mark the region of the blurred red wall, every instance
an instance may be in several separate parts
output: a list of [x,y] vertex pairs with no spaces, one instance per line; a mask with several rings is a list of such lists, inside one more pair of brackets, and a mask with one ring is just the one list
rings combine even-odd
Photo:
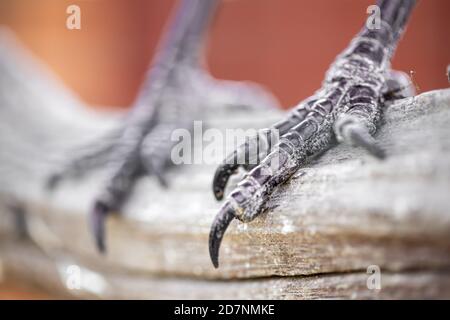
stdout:
[[[88,103],[101,106],[127,106],[133,101],[166,20],[174,4],[175,0],[93,0],[76,1],[60,0],[0,0],[0,23],[11,26],[32,51],[43,60],[75,91]],[[351,38],[361,27],[366,17],[366,8],[374,1],[364,0],[224,0],[209,37],[208,61],[211,72],[219,78],[252,80],[266,85],[280,100],[284,107],[289,107],[311,94],[319,86],[325,71],[334,58],[348,43]],[[415,72],[415,79],[422,91],[449,86],[445,74],[445,68],[450,62],[450,0],[421,0],[417,6],[405,37],[401,43],[393,64],[396,69]],[[69,4],[78,4],[81,9],[82,30],[67,30],[65,24],[67,16],[66,9]]]

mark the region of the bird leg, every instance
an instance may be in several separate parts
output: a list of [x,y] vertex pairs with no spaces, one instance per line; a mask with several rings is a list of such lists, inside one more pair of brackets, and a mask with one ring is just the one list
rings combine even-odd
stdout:
[[[171,165],[170,152],[175,143],[171,138],[171,133],[176,129],[186,129],[192,131],[194,121],[202,118],[202,108],[234,105],[268,106],[274,104],[274,99],[259,87],[243,83],[226,82],[213,79],[204,68],[203,49],[207,31],[219,4],[219,0],[181,0],[167,32],[162,39],[159,48],[136,100],[119,130],[106,139],[95,143],[96,147],[88,147],[89,151],[74,159],[48,179],[48,187],[53,188],[65,178],[81,176],[96,167],[107,166],[108,176],[105,184],[96,197],[89,214],[90,227],[100,252],[105,252],[105,219],[109,214],[119,211],[131,192],[137,179],[144,174],[155,175],[160,183],[165,187],[168,183],[164,176],[165,170]],[[217,94],[223,98],[217,100]]]
[[[336,142],[343,142],[362,147],[375,156],[381,158],[385,155],[383,150],[377,146],[373,137],[380,118],[390,71],[390,61],[415,4],[414,0],[380,0],[378,4],[381,14],[381,23],[378,29],[368,29],[367,24],[353,40],[350,45],[335,61],[329,69],[321,88],[312,97],[301,103],[290,113],[286,119],[273,126],[280,131],[280,140],[260,162],[257,166],[252,169],[229,195],[213,221],[209,237],[209,251],[213,265],[217,268],[219,264],[219,249],[226,229],[234,218],[246,222],[251,221],[261,214],[270,195],[277,186],[285,182],[312,157],[327,149]],[[213,191],[216,196],[222,194],[227,180],[235,167],[221,165],[217,170],[213,185]]]

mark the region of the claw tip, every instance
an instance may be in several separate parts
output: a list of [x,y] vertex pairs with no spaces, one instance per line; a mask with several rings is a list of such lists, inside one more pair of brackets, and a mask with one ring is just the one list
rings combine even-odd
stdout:
[[101,201],[97,201],[94,206],[91,212],[90,223],[91,230],[93,234],[97,249],[98,249],[99,253],[104,254],[106,253],[106,247],[104,238],[105,236],[104,228],[106,215],[108,214],[110,210],[109,206],[105,203]]
[[214,190],[214,195],[216,199],[217,200],[219,201],[223,199],[224,194],[222,190]]
[[374,155],[379,159],[382,160],[386,158],[386,154],[384,150],[380,148],[378,148],[378,149]]
[[212,225],[209,237],[209,251],[211,260],[214,267],[217,268],[219,267],[219,251],[222,240],[225,232],[227,228],[231,222],[235,217],[234,210],[228,202],[221,208]]
[[61,176],[58,174],[52,174],[47,180],[45,184],[45,188],[50,191],[54,190],[59,183],[61,179]]
[[218,255],[214,257],[212,255],[211,258],[214,268],[218,269],[219,267]]

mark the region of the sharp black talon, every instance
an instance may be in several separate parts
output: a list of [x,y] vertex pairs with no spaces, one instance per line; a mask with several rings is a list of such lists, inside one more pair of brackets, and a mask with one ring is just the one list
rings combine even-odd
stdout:
[[223,199],[225,188],[230,177],[237,170],[238,166],[239,165],[224,163],[218,167],[215,173],[213,180],[213,191],[215,198],[219,201]]
[[108,205],[102,201],[96,201],[92,210],[90,214],[90,228],[95,240],[96,245],[99,252],[103,254],[106,253],[105,236],[105,223],[106,215],[111,211]]
[[[165,188],[165,189],[169,187],[169,184],[166,178],[165,171],[166,168],[163,166],[156,166],[155,163],[149,160],[141,160],[141,161],[148,175],[155,175],[161,187]],[[151,155],[145,155],[144,158],[147,157],[151,159]]]
[[[238,168],[240,167],[247,171],[249,171],[258,165],[261,154],[259,135],[251,138],[247,137],[246,142],[238,147],[238,149],[228,156],[225,160],[216,170],[213,180],[213,192],[216,200],[222,200],[224,195],[225,189],[230,177],[237,172]],[[269,153],[270,147],[265,149],[263,158]],[[266,130],[266,134],[270,134],[271,130]],[[271,139],[269,135],[269,137],[265,139]]]
[[226,203],[221,209],[217,215],[211,227],[209,238],[209,251],[211,260],[215,268],[219,268],[219,251],[222,240],[225,232],[227,228],[231,222],[235,217],[234,210],[230,204],[231,203]]
[[45,189],[51,191],[55,189],[61,180],[62,178],[63,177],[59,174],[53,174],[53,175],[49,177],[45,183]]
[[164,189],[166,189],[170,186],[169,185],[165,176],[162,172],[155,171],[155,176],[156,176],[159,183]]
[[167,189],[169,186],[169,184],[166,178],[165,171],[164,167],[158,167],[152,166],[153,169],[151,173],[155,174],[156,177],[159,183],[163,188]]
[[[234,209],[230,202],[226,202],[213,222],[209,237],[209,252],[214,267],[218,268],[220,243],[228,226],[235,217],[245,221],[251,221],[265,208],[270,195],[277,186],[287,181],[295,172],[309,161],[311,156],[329,148],[335,138],[339,141],[364,148],[377,158],[384,158],[385,154],[371,135],[375,131],[382,112],[381,107],[383,90],[386,86],[386,73],[389,69],[391,58],[414,6],[415,0],[379,0],[381,21],[380,28],[370,28],[368,23],[351,43],[350,47],[339,56],[329,69],[322,87],[311,97],[297,106],[286,119],[272,126],[281,132],[280,141],[263,156],[258,166],[248,173],[231,194],[231,199],[239,208]],[[213,190],[217,199],[221,199],[229,177],[239,166],[228,165],[226,160],[216,171],[213,184]],[[251,144],[245,144],[233,154],[243,156],[247,160]],[[334,126],[334,138],[330,133],[330,126]],[[250,167],[245,163],[240,163],[244,167]],[[256,148],[258,157],[261,153]]]
[[386,156],[385,151],[377,145],[375,141],[372,136],[368,133],[364,133],[358,130],[351,130],[349,135],[351,140],[355,145],[363,148],[369,152],[370,154],[379,159],[384,159]]

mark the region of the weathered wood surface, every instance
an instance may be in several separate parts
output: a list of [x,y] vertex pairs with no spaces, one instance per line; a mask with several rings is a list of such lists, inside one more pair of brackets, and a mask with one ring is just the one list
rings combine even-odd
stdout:
[[60,294],[62,298],[77,298],[140,299],[316,299],[320,298],[339,299],[345,298],[358,299],[385,299],[450,298],[450,277],[446,271],[382,272],[381,290],[368,290],[367,285],[368,274],[364,271],[357,271],[341,274],[333,274],[290,277],[222,281],[169,277],[157,277],[144,274],[127,274],[123,272],[99,271],[83,267],[81,268],[82,279],[80,289],[69,290],[64,286],[68,281],[67,267],[76,261],[61,257],[55,265],[55,255],[50,257],[37,248],[25,242],[2,241],[0,248],[3,259],[4,276],[13,281],[24,282],[29,286]]
[[[29,232],[34,242],[49,256],[48,261],[59,266],[65,259],[105,275],[105,280],[124,292],[106,291],[99,296],[109,297],[186,297],[177,290],[193,291],[191,298],[206,297],[373,297],[365,285],[367,277],[365,270],[370,265],[379,265],[391,290],[385,296],[412,297],[412,285],[427,297],[449,296],[450,238],[450,90],[433,91],[392,105],[385,112],[385,122],[376,138],[387,151],[388,159],[384,161],[373,159],[361,150],[339,145],[299,171],[292,179],[273,194],[268,212],[251,223],[243,224],[236,221],[231,225],[222,245],[220,270],[213,269],[208,256],[207,239],[211,222],[220,204],[213,199],[210,182],[216,165],[185,165],[169,172],[170,189],[165,190],[151,177],[142,178],[120,216],[108,221],[108,255],[97,255],[86,227],[86,213],[93,196],[105,177],[105,172],[100,170],[83,179],[65,182],[54,192],[45,191],[43,187],[46,177],[72,155],[74,148],[103,135],[120,124],[121,114],[103,114],[89,110],[70,93],[27,57],[3,35],[0,46],[0,203],[21,202],[26,209]],[[278,120],[283,114],[278,111],[244,111],[217,109],[205,111],[206,125],[224,130],[228,128],[259,128]],[[33,251],[5,249],[11,270],[24,271],[42,258]],[[10,234],[10,224],[6,214],[0,221],[0,233]],[[36,279],[57,279],[56,272],[37,273]],[[234,279],[229,282],[213,281],[205,279]],[[348,288],[337,292],[332,289],[339,285]],[[426,294],[428,286],[437,289]],[[286,278],[265,278],[276,275]]]

